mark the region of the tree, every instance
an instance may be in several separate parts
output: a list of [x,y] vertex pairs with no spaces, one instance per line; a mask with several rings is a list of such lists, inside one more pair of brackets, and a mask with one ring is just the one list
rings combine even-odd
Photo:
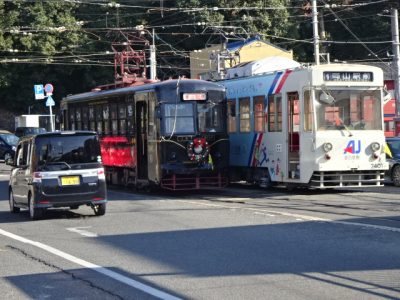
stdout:
[[[44,2],[40,1],[28,2],[18,0],[14,1],[0,1],[0,46],[2,66],[0,70],[0,100],[11,110],[21,112],[27,112],[27,106],[37,103],[33,99],[33,85],[51,82],[55,87],[55,95],[65,95],[65,88],[71,80],[73,74],[79,69],[74,66],[65,66],[65,56],[77,56],[75,52],[77,48],[81,48],[83,52],[88,39],[86,33],[81,31],[81,25],[75,17],[78,6],[70,2],[58,1]],[[44,104],[36,107],[45,110]]]

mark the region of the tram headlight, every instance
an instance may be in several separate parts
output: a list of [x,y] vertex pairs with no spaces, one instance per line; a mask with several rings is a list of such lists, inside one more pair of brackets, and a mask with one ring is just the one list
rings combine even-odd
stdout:
[[328,142],[323,144],[323,149],[326,153],[332,150],[333,149],[333,145],[330,143]]
[[380,144],[378,142],[374,142],[370,144],[372,151],[376,152],[377,151],[380,149]]

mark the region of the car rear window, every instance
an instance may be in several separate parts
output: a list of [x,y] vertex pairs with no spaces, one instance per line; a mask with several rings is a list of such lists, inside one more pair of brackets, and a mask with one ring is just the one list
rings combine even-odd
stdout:
[[101,164],[101,159],[100,148],[98,138],[96,135],[62,135],[37,137],[36,140],[35,155],[39,171],[52,170],[80,169],[85,168],[98,168]]
[[396,156],[400,154],[400,139],[394,139],[390,140],[387,140],[387,142],[389,145],[390,149],[395,156],[396,154]]
[[9,133],[11,134],[0,134],[0,135],[7,144],[14,146],[16,146],[19,140],[18,137],[13,134]]

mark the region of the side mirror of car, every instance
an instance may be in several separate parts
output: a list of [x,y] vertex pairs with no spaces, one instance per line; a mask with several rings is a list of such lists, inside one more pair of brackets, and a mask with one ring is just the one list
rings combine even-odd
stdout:
[[6,165],[13,166],[14,166],[14,162],[13,158],[9,158],[5,160]]

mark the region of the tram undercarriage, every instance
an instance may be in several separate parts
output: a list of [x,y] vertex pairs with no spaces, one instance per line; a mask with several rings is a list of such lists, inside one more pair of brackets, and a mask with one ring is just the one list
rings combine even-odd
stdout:
[[217,172],[211,174],[207,172],[207,173],[200,172],[187,174],[173,174],[173,173],[164,175],[159,182],[154,182],[147,180],[137,179],[135,170],[130,168],[105,167],[105,170],[107,183],[114,185],[118,185],[127,187],[134,186],[137,188],[143,188],[155,185],[167,190],[190,190],[210,188],[222,188],[227,186],[229,182],[228,178],[225,173]]
[[310,188],[319,189],[331,188],[352,187],[370,187],[383,186],[384,178],[384,171],[380,170],[366,170],[362,171],[344,171],[336,172],[338,171],[322,172],[314,172],[310,181]]

